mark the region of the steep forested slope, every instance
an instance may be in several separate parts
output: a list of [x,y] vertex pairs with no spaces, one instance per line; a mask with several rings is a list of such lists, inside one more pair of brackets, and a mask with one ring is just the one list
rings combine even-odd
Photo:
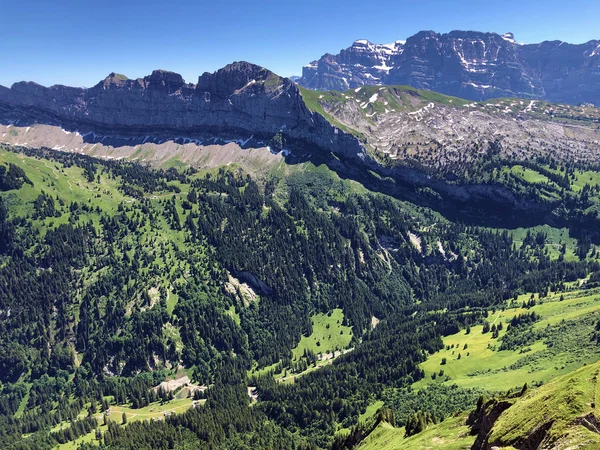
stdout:
[[[430,355],[444,348],[444,338],[483,322],[490,312],[518,294],[561,290],[599,270],[597,249],[589,236],[559,242],[536,228],[518,237],[513,231],[486,229],[453,222],[427,208],[370,191],[323,168],[300,164],[284,178],[266,172],[256,179],[234,166],[202,173],[194,169],[153,169],[133,162],[98,160],[84,155],[21,148],[0,150],[0,332],[1,444],[6,448],[47,448],[83,437],[92,446],[100,441],[108,448],[182,448],[186,446],[252,448],[329,447],[337,430],[353,428],[369,405],[379,400],[396,409],[396,390],[414,401],[414,393],[404,391],[427,374],[422,365]],[[458,403],[437,412],[439,419],[474,402],[478,392],[458,390]],[[327,329],[351,334],[346,350],[328,344]],[[160,381],[190,376],[185,390],[159,388]],[[176,414],[156,414],[160,404],[177,405]],[[110,408],[125,416],[107,415]],[[294,350],[303,338],[303,351]]]

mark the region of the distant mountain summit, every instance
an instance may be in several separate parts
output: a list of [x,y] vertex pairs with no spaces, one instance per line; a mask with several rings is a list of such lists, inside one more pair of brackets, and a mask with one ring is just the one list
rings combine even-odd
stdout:
[[303,67],[302,76],[298,81],[302,85],[310,89],[327,90],[345,90],[365,85],[374,85],[383,83],[393,64],[392,60],[402,54],[405,42],[400,40],[389,44],[374,44],[362,38],[354,42],[351,47],[341,50],[338,55],[326,54],[319,59]]
[[514,97],[533,98],[575,104],[586,102],[600,105],[600,41],[596,40],[577,45],[558,41],[546,41],[539,44],[519,44],[512,33],[501,34],[470,31],[454,31],[444,34],[427,31],[422,31],[403,41],[397,41],[391,44],[375,44],[363,39],[355,41],[349,48],[341,50],[337,55],[327,54],[303,67],[302,77],[298,81],[301,85],[311,89],[324,90],[345,90],[367,85],[407,85],[473,100],[481,100],[500,97]]

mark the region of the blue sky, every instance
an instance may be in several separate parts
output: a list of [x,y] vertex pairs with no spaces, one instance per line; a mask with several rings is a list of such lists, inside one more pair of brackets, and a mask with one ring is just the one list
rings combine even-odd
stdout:
[[421,30],[446,32],[457,29],[503,32],[512,31],[519,42],[531,43],[549,39],[556,39],[577,43],[600,38],[600,0],[504,0],[458,1],[444,0],[404,1],[400,0],[364,1],[345,0],[251,1],[105,0],[0,0],[0,53],[3,57],[0,73],[0,84],[7,85],[20,80],[35,81],[45,85],[58,83],[77,86],[91,86],[111,72],[123,73],[131,78],[141,77],[158,68],[180,72],[187,81],[195,83],[202,72],[215,70],[233,61],[246,60],[262,65],[284,76],[300,74],[302,66],[327,52],[336,53],[361,37],[381,44],[405,38]]

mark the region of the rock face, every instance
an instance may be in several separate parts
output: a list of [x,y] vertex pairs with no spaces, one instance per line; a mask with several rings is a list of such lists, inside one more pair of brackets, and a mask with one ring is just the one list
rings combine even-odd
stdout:
[[159,70],[143,78],[132,80],[122,75],[113,73],[90,89],[61,86],[44,87],[30,82],[15,83],[11,88],[0,87],[0,118],[6,120],[21,120],[65,126],[83,132],[131,136],[160,135],[166,138],[181,136],[189,137],[224,136],[235,138],[254,137],[268,142],[276,135],[280,136],[279,142],[312,146],[353,156],[360,154],[362,150],[357,140],[333,126],[321,116],[307,108],[297,86],[289,79],[280,77],[264,68],[245,62],[235,62],[214,73],[205,73],[199,77],[197,85],[185,83],[180,74]]
[[299,83],[307,88],[323,90],[344,90],[365,85],[406,85],[478,101],[498,97],[519,97],[541,99],[575,104],[586,102],[600,105],[600,41],[593,40],[579,46],[558,41],[548,41],[538,44],[522,45],[516,42],[512,33],[500,34],[469,31],[455,31],[445,34],[439,34],[432,31],[422,31],[404,41],[397,41],[393,44],[379,45],[363,40],[355,42],[352,46],[336,55],[327,54],[303,68],[303,75]]
[[345,90],[365,85],[382,84],[389,72],[392,59],[400,55],[403,51],[403,41],[399,41],[389,44],[373,44],[366,40],[357,40],[349,48],[341,50],[339,55],[326,54],[319,60],[311,63],[303,67],[302,76],[299,81],[300,84],[311,89],[328,90]]
[[510,408],[512,405],[513,401],[509,400],[499,400],[493,399],[488,401],[484,404],[480,403],[475,411],[472,411],[466,423],[471,426],[471,434],[476,435],[476,439],[471,449],[474,450],[481,450],[490,448],[487,444],[488,437],[494,425],[503,412]]

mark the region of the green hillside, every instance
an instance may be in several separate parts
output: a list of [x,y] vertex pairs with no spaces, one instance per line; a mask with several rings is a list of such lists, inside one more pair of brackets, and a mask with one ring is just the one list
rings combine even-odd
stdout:
[[466,420],[466,415],[450,418],[440,424],[430,426],[424,431],[414,436],[406,437],[404,427],[396,428],[385,422],[380,423],[377,427],[364,441],[359,448],[362,450],[400,450],[407,449],[424,450],[437,448],[441,449],[456,450],[466,450],[470,449],[474,442],[474,436],[471,436],[469,427],[465,424]]
[[[304,163],[284,171],[246,172],[235,166],[203,171],[181,165],[159,169],[129,161],[103,160],[73,153],[19,148],[0,149],[0,406],[0,445],[7,449],[128,448],[154,448],[156,442],[222,448],[328,448],[365,423],[373,423],[382,407],[395,416],[395,428],[380,424],[363,445],[373,445],[379,435],[392,447],[464,446],[470,440],[459,417],[474,408],[480,395],[490,396],[529,383],[532,388],[599,359],[596,340],[599,311],[600,268],[594,235],[564,224],[501,228],[465,225],[415,201],[400,200],[339,176],[327,167]],[[416,416],[432,419],[424,431],[403,439]],[[527,175],[522,182],[537,183]]]
[[[561,450],[580,448],[600,448],[600,430],[597,425],[600,412],[597,406],[599,390],[597,380],[600,370],[600,363],[594,363],[564,375],[538,388],[529,388],[523,395],[510,398],[500,398],[484,401],[479,409],[473,411],[472,416],[477,418],[474,423],[465,413],[448,419],[441,423],[428,425],[424,431],[408,437],[403,427],[397,428],[383,421],[361,442],[360,449],[461,449],[506,448],[527,449],[549,448]],[[498,417],[492,412],[502,402],[506,403]]]
[[[444,338],[445,348],[432,356],[421,365],[427,376],[415,385],[419,387],[433,383],[456,384],[463,387],[487,386],[497,391],[515,388],[526,382],[530,384],[545,382],[553,378],[600,359],[600,349],[590,339],[600,318],[600,291],[596,289],[588,290],[574,289],[566,292],[553,293],[542,299],[534,295],[536,305],[524,308],[520,305],[531,300],[531,295],[523,295],[513,302],[519,307],[510,307],[491,313],[487,320],[489,326],[502,324],[502,329],[495,334],[491,331],[483,333],[483,325],[472,326],[468,335],[463,331]],[[540,317],[531,325],[507,333],[508,325],[515,316],[534,313]]]
[[487,437],[489,445],[522,447],[563,449],[574,448],[600,448],[600,430],[597,425],[600,414],[597,403],[600,390],[597,380],[600,370],[600,364],[592,364],[559,378],[535,390],[529,391],[499,417]]

